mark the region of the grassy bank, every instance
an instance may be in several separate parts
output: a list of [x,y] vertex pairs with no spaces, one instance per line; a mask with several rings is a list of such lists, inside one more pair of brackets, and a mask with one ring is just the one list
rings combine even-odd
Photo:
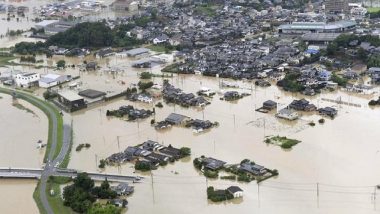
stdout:
[[[46,191],[47,198],[50,205],[54,213],[65,214],[74,214],[74,213],[70,208],[63,205],[63,200],[61,196],[61,190],[60,186],[69,183],[71,180],[71,178],[61,177],[53,177],[53,176],[48,179]],[[54,194],[52,195],[49,190],[54,190]]]
[[58,166],[61,168],[67,168],[68,165],[70,160],[72,147],[73,143],[74,132],[73,131],[73,124],[71,121],[71,129],[70,144],[68,152],[67,152],[65,157],[61,164]]
[[40,193],[39,189],[40,181],[38,181],[37,185],[33,193],[33,198],[39,210],[39,213],[42,214],[47,214],[46,210],[44,208],[40,199]]

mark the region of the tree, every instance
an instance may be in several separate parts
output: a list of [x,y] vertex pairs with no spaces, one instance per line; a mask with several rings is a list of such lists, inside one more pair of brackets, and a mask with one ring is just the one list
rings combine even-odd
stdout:
[[47,46],[54,45],[69,47],[102,47],[111,46],[113,42],[112,30],[103,22],[84,22],[77,25],[63,32],[61,32],[50,37],[46,42]]
[[152,78],[152,74],[148,72],[142,72],[140,75],[140,79],[151,79]]
[[[106,162],[103,158],[102,160],[101,158],[100,163],[98,167],[103,169],[104,167],[105,169]],[[107,117],[109,113],[109,112],[108,110],[107,113]]]
[[57,63],[57,68],[60,68],[58,69],[63,68],[64,68],[66,64],[65,60],[59,60]]
[[152,87],[154,83],[152,81],[148,82],[143,82],[139,81],[138,84],[139,89],[143,91]]
[[102,199],[112,199],[116,198],[117,194],[116,192],[110,189],[110,186],[108,181],[106,180],[104,181],[103,181],[100,187],[95,187],[92,189],[92,193],[93,193],[95,197]]
[[184,157],[191,155],[191,149],[187,147],[184,147],[180,148],[180,154],[183,158]]

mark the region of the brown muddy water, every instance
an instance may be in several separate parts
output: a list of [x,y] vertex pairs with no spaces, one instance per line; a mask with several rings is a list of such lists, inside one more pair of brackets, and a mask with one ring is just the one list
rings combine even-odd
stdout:
[[34,213],[38,213],[38,209],[32,197],[32,195],[37,184],[37,181],[33,180],[18,180],[4,179],[0,181],[0,190],[1,192],[0,197],[0,201],[1,213],[17,214]]
[[[13,101],[11,96],[0,93],[0,166],[5,168],[9,167],[30,168],[41,168],[45,149],[37,149],[37,141],[41,140],[46,144],[48,133],[48,120],[44,113],[32,105],[22,100]],[[37,207],[32,197],[32,195],[37,183],[35,180],[20,180],[0,179],[0,201],[1,213],[38,213]],[[17,104],[18,108],[13,105]]]
[[[131,104],[138,108],[153,109],[153,104],[134,103],[121,99],[106,103],[72,114],[74,134],[74,148],[80,143],[90,143],[92,148],[72,152],[69,167],[84,171],[98,171],[96,161],[149,139],[154,140],[166,145],[171,144],[177,147],[186,146],[192,149],[192,158],[179,161],[146,174],[135,173],[132,164],[127,163],[117,167],[107,167],[104,173],[136,174],[146,176],[142,183],[136,185],[135,193],[129,197],[128,213],[216,213],[229,213],[376,213],[380,203],[375,197],[375,186],[380,183],[380,173],[378,169],[380,162],[379,126],[380,110],[367,105],[369,99],[379,95],[363,95],[351,94],[344,91],[328,92],[307,99],[319,107],[332,106],[340,111],[335,119],[326,118],[325,124],[321,125],[317,122],[321,117],[315,114],[304,113],[301,119],[295,122],[288,122],[274,117],[275,112],[264,114],[253,111],[269,98],[284,105],[303,96],[283,92],[275,86],[267,88],[256,88],[252,83],[237,81],[241,87],[238,91],[250,93],[251,95],[233,103],[219,100],[220,95],[216,95],[212,100],[212,104],[203,109],[195,108],[182,108],[178,106],[164,104],[164,109],[156,108],[156,116],[135,122],[129,122],[114,118],[108,118],[105,114],[108,109],[116,109],[122,105]],[[246,158],[272,169],[279,169],[280,176],[262,182],[259,186],[253,182],[249,184],[219,180],[207,180],[192,166],[192,159],[203,155],[225,160],[230,163],[237,163]],[[145,70],[136,70],[130,66],[131,59],[118,59],[112,57],[101,60],[100,64],[104,69],[107,64],[124,68],[124,73],[116,75],[104,72],[80,72],[83,89],[91,88],[106,91],[117,91],[126,89],[130,84],[138,82],[138,73]],[[193,134],[190,129],[174,127],[169,130],[157,132],[150,124],[151,119],[162,120],[172,112],[183,114],[195,118],[219,122],[220,126],[202,134]],[[171,83],[187,92],[195,92],[204,86],[220,92],[219,84],[221,80],[194,75],[180,75],[169,79]],[[225,188],[231,185],[239,185],[244,191],[244,199],[218,204],[208,202],[206,196],[206,185],[212,185],[217,188]],[[264,137],[270,135],[279,135],[293,138],[303,141],[287,152],[276,146],[263,144]],[[21,67],[17,68],[43,73],[52,72],[75,75],[80,73],[77,68],[58,71]],[[361,105],[361,107],[342,105],[324,101],[325,98],[336,99]],[[70,64],[80,64],[84,59],[64,58]],[[52,65],[62,57],[56,57],[44,63]],[[159,74],[160,67],[146,70]],[[162,83],[162,78],[154,78],[155,83]],[[313,120],[317,126],[311,127],[307,124]],[[37,89],[36,94],[41,95],[43,91]],[[124,80],[125,86],[119,83]]]

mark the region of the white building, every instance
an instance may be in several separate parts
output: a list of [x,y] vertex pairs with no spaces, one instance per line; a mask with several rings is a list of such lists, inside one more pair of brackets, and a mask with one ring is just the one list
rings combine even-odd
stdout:
[[277,114],[276,115],[277,117],[289,120],[294,120],[298,119],[299,116],[297,112],[287,108],[285,108],[280,110],[279,110]]
[[72,76],[67,75],[49,74],[48,74],[44,76],[37,82],[39,83],[39,87],[46,88],[54,86],[65,82],[70,81],[71,77]]
[[36,73],[20,73],[22,74],[17,74],[14,76],[14,80],[17,86],[22,87],[29,87],[35,84],[37,84],[40,78],[40,74]]
[[137,100],[143,102],[148,103],[152,103],[153,101],[152,97],[146,95],[140,94],[137,98]]

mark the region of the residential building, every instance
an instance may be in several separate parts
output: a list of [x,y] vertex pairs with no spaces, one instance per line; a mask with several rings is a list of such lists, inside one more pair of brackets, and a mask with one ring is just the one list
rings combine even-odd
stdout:
[[72,91],[63,91],[58,93],[58,102],[62,105],[64,106],[65,110],[71,112],[82,109],[87,107],[87,105],[84,100],[85,99]]
[[298,119],[299,116],[298,113],[288,108],[284,108],[284,109],[279,110],[277,114],[276,115],[277,117],[289,120],[294,120]]
[[240,187],[236,186],[231,186],[227,188],[226,191],[230,193],[235,198],[243,197],[243,191]]

